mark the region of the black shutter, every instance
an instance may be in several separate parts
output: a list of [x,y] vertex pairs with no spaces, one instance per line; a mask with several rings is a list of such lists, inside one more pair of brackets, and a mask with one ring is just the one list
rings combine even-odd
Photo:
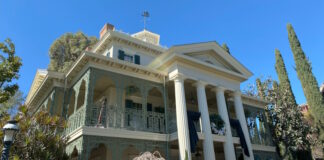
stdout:
[[118,50],[118,59],[123,60],[124,60],[124,56],[125,54],[123,50]]
[[125,102],[125,107],[128,108],[133,108],[133,101],[132,100],[126,99]]
[[140,64],[140,56],[138,55],[134,55],[135,60],[135,64],[141,65]]

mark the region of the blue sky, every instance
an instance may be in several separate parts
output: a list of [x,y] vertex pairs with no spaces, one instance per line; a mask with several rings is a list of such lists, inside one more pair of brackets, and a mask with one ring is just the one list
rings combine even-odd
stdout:
[[323,66],[322,62],[324,58],[324,1],[320,0],[305,1],[287,0],[280,0],[264,1],[256,0],[238,1],[232,0],[214,1],[150,1],[146,0],[114,1],[104,1],[58,0],[52,1],[36,0],[32,1],[12,0],[0,0],[0,42],[9,36],[16,45],[16,53],[23,59],[23,65],[20,72],[21,78],[17,81],[22,91],[27,94],[35,74],[37,68],[46,68],[49,62],[48,51],[50,46],[54,40],[64,33],[82,31],[88,35],[98,37],[99,31],[106,22],[114,24],[116,28],[128,33],[134,33],[143,29],[142,11],[148,10],[151,16],[148,22],[148,29],[161,35],[161,44],[169,47],[173,45],[207,41],[216,41],[221,44],[227,42],[233,56],[253,72],[254,76],[242,85],[242,90],[248,83],[253,83],[256,77],[263,76],[270,76],[277,79],[274,67],[275,60],[274,53],[275,47],[281,51],[288,70],[294,93],[299,103],[305,103],[305,98],[294,68],[294,63],[287,36],[286,26],[288,22],[292,23],[304,50],[312,63],[313,71],[319,83],[324,82]]

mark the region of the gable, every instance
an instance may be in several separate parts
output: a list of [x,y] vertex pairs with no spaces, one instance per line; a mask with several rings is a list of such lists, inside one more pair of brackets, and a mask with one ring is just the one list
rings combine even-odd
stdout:
[[[243,65],[236,59],[231,55],[226,52],[223,48],[214,41],[210,41],[212,42],[206,42],[189,44],[179,45],[174,46],[169,49],[168,48],[168,52],[173,53],[171,52],[184,55],[196,55],[200,53],[203,54],[208,54],[214,56],[218,62],[224,66],[227,70],[236,72],[246,77],[250,77],[254,74],[251,72]],[[215,67],[219,67],[216,64]],[[206,53],[209,52],[211,53]],[[194,57],[189,57],[192,58]],[[208,63],[207,61],[206,64]]]
[[205,63],[219,67],[229,70],[234,71],[232,72],[241,73],[238,70],[220,56],[213,50],[207,50],[203,51],[196,52],[182,53],[185,55],[193,58]]

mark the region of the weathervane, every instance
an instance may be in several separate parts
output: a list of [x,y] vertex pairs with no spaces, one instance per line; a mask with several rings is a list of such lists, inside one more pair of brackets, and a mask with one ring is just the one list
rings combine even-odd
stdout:
[[146,21],[149,16],[149,12],[148,11],[144,11],[142,14],[142,16],[144,19],[144,31],[146,28]]

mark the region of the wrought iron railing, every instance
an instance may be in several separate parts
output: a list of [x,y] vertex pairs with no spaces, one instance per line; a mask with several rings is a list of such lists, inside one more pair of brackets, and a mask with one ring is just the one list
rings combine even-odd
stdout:
[[81,106],[78,110],[67,118],[67,123],[68,127],[65,129],[65,133],[66,135],[72,132],[83,125],[85,120],[85,107],[83,106]]
[[112,128],[119,128],[129,130],[139,131],[143,131],[159,133],[165,133],[165,114],[163,113],[155,112],[151,111],[147,111],[145,116],[143,110],[134,108],[124,108],[124,109],[117,107],[119,106],[112,105],[103,108],[98,105],[93,105],[91,109],[91,118],[90,125],[95,127]]

